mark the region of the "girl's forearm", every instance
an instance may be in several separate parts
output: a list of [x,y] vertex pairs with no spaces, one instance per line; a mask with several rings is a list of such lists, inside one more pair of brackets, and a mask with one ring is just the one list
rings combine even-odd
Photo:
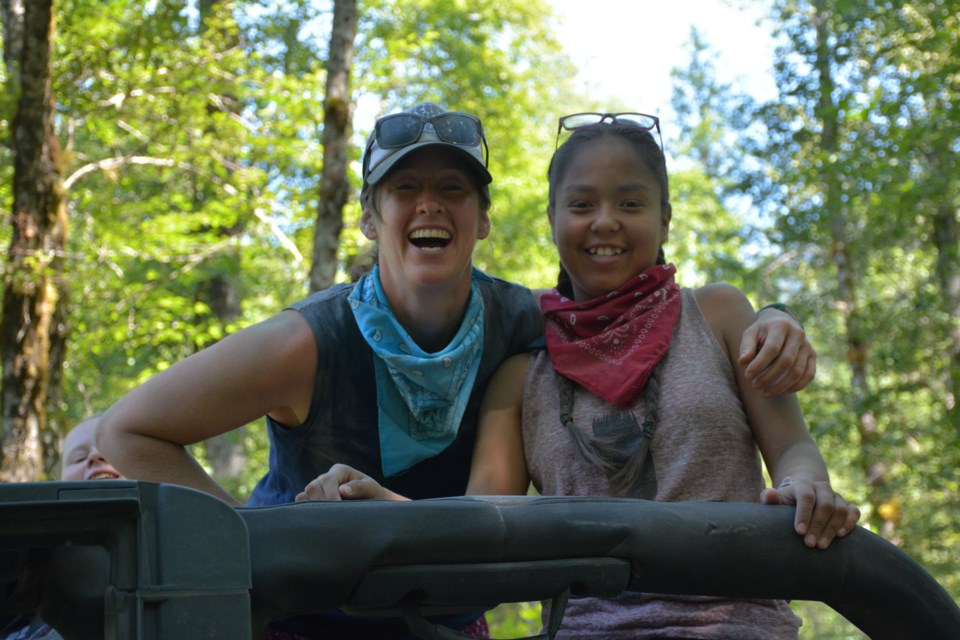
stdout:
[[810,440],[809,442],[798,442],[785,449],[769,469],[773,486],[779,486],[785,477],[790,477],[793,481],[804,480],[811,482],[830,482],[829,473],[818,447]]

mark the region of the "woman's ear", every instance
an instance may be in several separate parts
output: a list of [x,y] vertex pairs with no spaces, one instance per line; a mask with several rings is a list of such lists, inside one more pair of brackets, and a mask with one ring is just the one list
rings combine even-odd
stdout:
[[478,230],[478,239],[484,239],[489,236],[491,228],[491,223],[488,211],[482,211],[480,215]]
[[375,240],[378,238],[376,226],[373,220],[373,213],[368,209],[364,209],[360,221],[360,227],[361,231],[366,238],[370,240]]
[[550,226],[551,232],[551,240],[556,246],[555,219],[555,214],[554,210],[552,206],[548,206],[546,211],[548,218]]

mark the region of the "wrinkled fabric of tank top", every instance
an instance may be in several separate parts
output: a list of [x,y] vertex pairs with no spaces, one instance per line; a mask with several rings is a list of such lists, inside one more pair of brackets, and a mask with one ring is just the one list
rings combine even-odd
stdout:
[[[662,372],[657,425],[639,483],[630,497],[661,501],[708,501],[757,502],[764,484],[760,458],[740,399],[730,358],[709,327],[691,290],[684,288],[681,313]],[[570,598],[558,638],[619,640],[663,637],[751,640],[796,639],[800,622],[785,601],[626,593],[615,599]],[[529,361],[522,407],[523,439],[528,468],[535,487],[544,495],[614,496],[606,475],[582,456],[560,422],[555,374],[546,351],[539,351]],[[573,411],[574,426],[596,436],[615,430],[639,429],[644,417],[643,396],[626,412],[576,387]]]

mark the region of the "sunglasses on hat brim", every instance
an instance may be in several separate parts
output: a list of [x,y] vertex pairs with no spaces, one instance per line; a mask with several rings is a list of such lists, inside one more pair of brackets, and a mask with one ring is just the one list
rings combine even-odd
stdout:
[[[433,116],[426,117],[413,113],[400,113],[387,115],[376,121],[374,134],[368,144],[366,159],[374,142],[383,150],[402,148],[420,141],[426,126],[430,125],[439,141],[463,147],[483,147],[483,165],[487,168],[489,152],[482,125],[479,119],[469,114],[454,112],[448,112]],[[366,173],[372,167],[364,167]]]

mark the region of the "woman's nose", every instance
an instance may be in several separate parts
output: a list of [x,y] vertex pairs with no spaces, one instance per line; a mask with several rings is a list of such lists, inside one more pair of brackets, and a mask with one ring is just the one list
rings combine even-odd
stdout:
[[425,187],[421,193],[418,203],[417,210],[422,213],[433,213],[442,210],[442,200],[437,192],[429,187]]

